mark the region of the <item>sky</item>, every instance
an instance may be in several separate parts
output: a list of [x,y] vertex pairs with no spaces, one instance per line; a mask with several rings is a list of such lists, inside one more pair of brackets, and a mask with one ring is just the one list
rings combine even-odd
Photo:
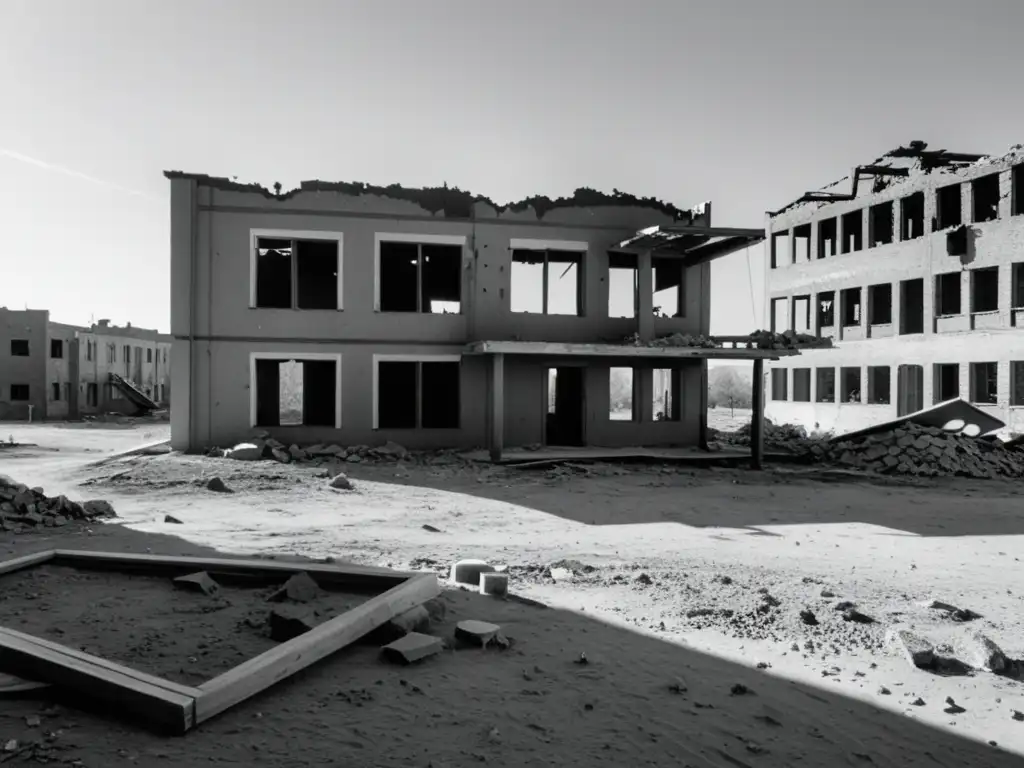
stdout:
[[[164,330],[169,328],[169,185],[162,170],[177,169],[292,187],[304,179],[457,186],[504,202],[539,193],[556,198],[582,186],[654,196],[686,208],[711,199],[716,226],[763,227],[765,210],[773,210],[899,145],[918,139],[959,152],[1000,153],[1024,139],[1024,99],[1019,98],[1021,0],[774,0],[629,0],[430,0],[0,0],[0,215],[5,239],[0,262],[0,306],[50,309],[52,320],[82,325],[99,318]],[[715,262],[712,272],[712,333],[736,335],[763,326],[764,252],[759,246]]]

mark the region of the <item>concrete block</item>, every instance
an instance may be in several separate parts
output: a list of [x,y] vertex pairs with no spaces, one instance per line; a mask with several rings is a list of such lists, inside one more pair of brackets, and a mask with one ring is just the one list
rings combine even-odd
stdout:
[[912,666],[923,669],[931,668],[935,662],[934,648],[931,643],[924,638],[907,630],[890,630],[886,637],[886,643],[905,657]]
[[307,572],[301,572],[293,575],[287,580],[283,586],[270,595],[268,600],[272,602],[281,602],[287,600],[298,602],[309,602],[317,598],[320,594],[320,588],[314,579]]
[[957,659],[973,668],[994,672],[1001,672],[1007,668],[1007,659],[1001,649],[990,639],[978,632],[974,632],[958,637],[955,643],[955,655]]
[[498,597],[505,597],[508,593],[508,573],[481,573],[479,585],[480,593],[484,595],[488,595]]
[[174,588],[188,591],[199,592],[209,596],[216,595],[219,591],[219,585],[205,572],[197,572],[199,573],[190,574],[173,579]]
[[286,642],[307,632],[314,628],[317,624],[315,612],[311,609],[302,606],[284,605],[273,608],[268,618],[271,639],[277,642]]
[[500,632],[500,626],[491,623],[475,620],[464,620],[457,624],[455,630],[455,638],[485,647],[491,642],[497,638]]
[[387,659],[404,664],[410,664],[440,653],[444,646],[443,641],[439,638],[416,632],[411,632],[403,637],[383,647],[382,654]]
[[467,559],[455,563],[451,568],[449,578],[450,583],[460,584],[478,588],[480,584],[480,575],[483,573],[493,573],[496,569],[482,560],[472,559]]

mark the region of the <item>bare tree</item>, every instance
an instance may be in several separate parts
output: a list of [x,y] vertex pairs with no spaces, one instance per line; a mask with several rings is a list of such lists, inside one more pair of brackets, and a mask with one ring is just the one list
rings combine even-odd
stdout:
[[751,384],[744,380],[733,368],[719,368],[714,371],[715,375],[709,383],[709,405],[729,407],[732,416],[736,407],[749,407],[752,399],[752,391]]

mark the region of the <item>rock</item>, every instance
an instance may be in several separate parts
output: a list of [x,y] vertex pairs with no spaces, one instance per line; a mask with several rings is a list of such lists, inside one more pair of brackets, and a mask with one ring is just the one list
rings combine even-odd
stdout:
[[241,443],[224,452],[225,458],[244,461],[256,461],[263,458],[263,446],[257,445],[253,443]]
[[358,454],[350,454],[344,459],[348,463],[360,463],[363,461],[362,457]]
[[429,524],[425,524],[421,526],[422,530],[433,533],[441,533],[441,530]]
[[926,705],[925,701],[922,698],[918,697],[910,704],[913,706],[924,706]]
[[1024,722],[1024,712],[1019,711],[1017,710],[1013,710],[1011,715],[1013,720]]
[[995,672],[1002,672],[1007,666],[1007,659],[999,647],[990,639],[978,632],[974,632],[958,637],[955,643],[955,657],[972,668]]
[[891,695],[891,690],[884,686],[881,686],[877,692],[881,695]]
[[643,585],[650,585],[653,583],[651,577],[646,573],[642,572],[634,577],[633,581],[638,584]]
[[828,589],[822,589],[819,595],[823,598],[832,598],[836,597],[835,593]]
[[333,444],[323,448],[317,452],[320,455],[332,455],[337,456],[341,454],[345,453],[345,449],[335,444]]
[[280,588],[270,595],[268,600],[272,602],[281,602],[287,600],[304,603],[314,600],[320,596],[321,591],[317,583],[308,573],[303,571],[292,575]]
[[389,440],[384,446],[376,449],[379,454],[393,457],[399,459],[399,460],[404,459],[408,456],[408,450],[399,444]]
[[956,704],[952,697],[947,697],[945,702],[948,706],[944,710],[945,713],[950,714],[958,714],[962,713],[966,711],[966,709]]
[[288,451],[287,451],[282,448],[275,447],[271,449],[271,455],[274,460],[280,463],[287,464],[291,462],[291,456]]
[[748,695],[750,691],[747,686],[737,683],[731,687],[730,691],[730,695],[735,696]]
[[316,616],[313,610],[303,606],[285,605],[273,608],[268,618],[271,639],[278,642],[286,642],[311,630],[317,625]]
[[227,486],[219,476],[211,477],[205,486],[208,490],[220,493],[233,493],[234,491]]
[[116,513],[110,503],[104,500],[90,500],[82,503],[83,512],[86,517],[91,518],[112,518],[117,517]]
[[183,524],[183,521],[169,514],[164,516],[164,523],[175,524]]
[[818,621],[814,613],[810,609],[805,609],[800,612],[801,621],[806,625],[813,626],[818,625]]
[[500,634],[500,626],[486,622],[474,620],[464,620],[457,624],[455,630],[455,638],[485,647],[493,641]]
[[332,479],[329,484],[329,487],[338,490],[354,490],[354,486],[347,476],[343,473],[339,472]]
[[443,622],[447,613],[447,609],[446,604],[442,598],[433,598],[424,603],[422,607],[428,612],[431,621],[437,623]]
[[287,449],[292,460],[301,461],[308,459],[307,453],[297,445],[293,444]]
[[890,630],[886,637],[886,643],[901,653],[913,667],[924,669],[929,669],[934,665],[935,661],[934,647],[926,639],[907,630]]
[[508,580],[509,578],[507,573],[481,573],[479,586],[480,594],[498,597],[505,597],[508,593]]
[[204,571],[183,576],[173,579],[173,584],[176,589],[197,592],[210,596],[216,595],[219,591],[219,585]]
[[440,653],[443,648],[443,641],[439,638],[417,632],[410,632],[403,637],[385,646],[380,650],[385,658],[404,664],[410,664]]
[[393,618],[388,624],[391,629],[403,635],[414,632],[424,632],[429,629],[431,618],[430,614],[426,608],[422,606],[417,606]]
[[849,608],[843,612],[842,617],[844,621],[865,624],[870,624],[875,623],[875,619],[859,611],[855,608]]
[[474,588],[478,588],[480,583],[480,574],[495,572],[496,569],[482,560],[473,559],[459,561],[452,565],[450,572],[449,579],[451,583],[470,586]]

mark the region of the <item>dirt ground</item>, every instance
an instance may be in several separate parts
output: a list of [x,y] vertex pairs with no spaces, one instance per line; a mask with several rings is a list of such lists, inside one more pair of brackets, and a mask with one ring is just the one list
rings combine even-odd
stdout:
[[[1017,485],[1001,481],[869,481],[838,473],[775,469],[762,473],[639,465],[543,470],[500,469],[452,463],[352,465],[353,492],[331,490],[317,468],[175,455],[124,457],[89,466],[99,455],[161,438],[148,424],[143,431],[22,429],[51,450],[0,458],[0,470],[48,492],[111,500],[125,523],[42,531],[0,539],[11,553],[59,546],[181,553],[208,546],[235,553],[292,554],[443,570],[456,558],[481,557],[510,567],[513,591],[551,606],[546,609],[449,591],[445,636],[462,617],[495,621],[514,641],[511,651],[452,651],[411,669],[386,666],[369,646],[352,647],[212,721],[180,740],[162,740],[111,718],[43,702],[0,701],[0,739],[51,746],[54,755],[86,765],[193,765],[210,761],[269,766],[655,765],[726,766],[863,765],[1024,765],[1024,682],[983,672],[946,677],[915,669],[884,645],[887,629],[912,628],[940,645],[979,629],[1015,658],[1024,656],[1022,595],[1024,514]],[[967,624],[920,603],[936,598],[981,614]],[[872,624],[845,621],[835,606],[850,601]],[[217,475],[235,492],[215,494],[204,486]],[[35,747],[13,756],[13,763],[47,751]],[[115,599],[103,613],[121,625]],[[12,621],[4,602],[0,602],[0,623]],[[800,612],[813,611],[817,624],[806,624]],[[165,645],[171,658],[186,649]],[[163,523],[169,513],[183,524]]]

